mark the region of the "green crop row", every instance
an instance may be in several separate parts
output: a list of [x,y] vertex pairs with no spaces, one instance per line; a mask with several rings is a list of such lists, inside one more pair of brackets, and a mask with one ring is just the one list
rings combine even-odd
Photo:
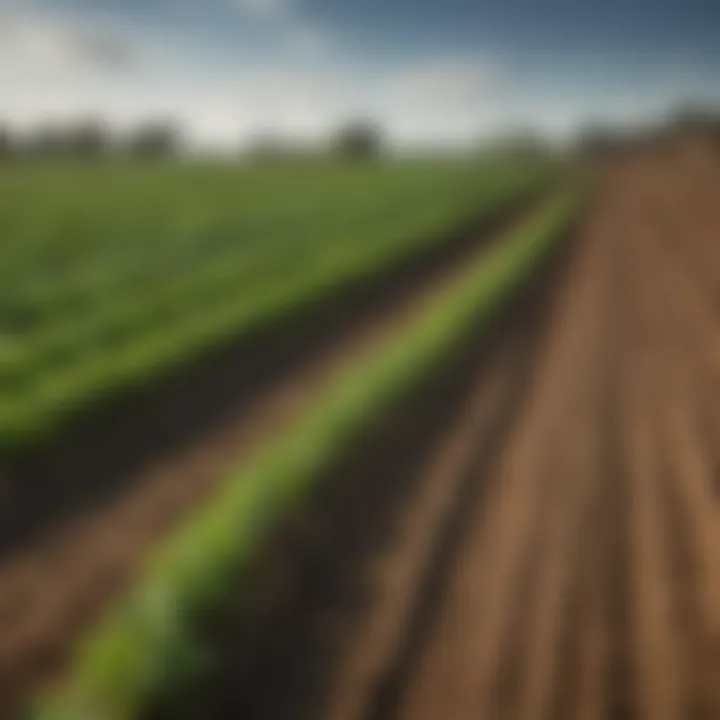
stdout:
[[231,589],[287,514],[355,443],[366,427],[410,393],[421,391],[425,379],[441,368],[470,334],[478,332],[502,303],[526,281],[540,261],[555,247],[578,208],[576,193],[563,193],[540,211],[481,262],[468,268],[447,293],[419,311],[413,320],[387,344],[340,376],[301,420],[283,436],[260,450],[242,471],[229,477],[213,499],[192,519],[148,558],[141,581],[113,610],[80,648],[64,685],[39,701],[31,716],[40,720],[127,720],[140,717],[148,702],[160,692],[173,692],[194,660],[207,651],[195,622],[196,617],[221,610],[231,601]]
[[[96,265],[85,271],[81,283],[56,280],[55,285],[25,284],[24,293],[7,313],[25,315],[25,323],[33,323],[32,329],[13,338],[13,367],[22,367],[27,374],[29,357],[37,357],[36,362],[68,354],[79,335],[89,340],[103,335],[107,326],[120,323],[132,326],[132,315],[141,317],[145,310],[151,317],[154,306],[173,305],[173,297],[198,305],[204,287],[212,291],[225,282],[239,285],[244,293],[250,285],[264,283],[266,277],[285,273],[337,249],[343,251],[352,250],[357,238],[364,238],[363,246],[379,245],[376,235],[397,221],[423,227],[423,213],[437,212],[440,206],[454,207],[456,212],[465,212],[468,203],[476,200],[478,192],[488,199],[532,178],[525,174],[487,178],[482,190],[470,188],[465,197],[439,193],[433,187],[431,193],[410,186],[402,197],[392,192],[388,198],[343,198],[344,204],[323,210],[313,209],[312,213],[291,226],[273,225],[256,230],[256,237],[244,241],[237,228],[197,230],[192,249],[178,239],[154,261],[147,249],[131,263],[118,264],[111,258],[106,261],[110,266],[101,273]],[[113,271],[123,279],[114,283]],[[41,317],[45,327],[35,327]]]
[[476,186],[458,185],[452,194],[419,195],[420,203],[406,201],[379,219],[346,228],[344,235],[334,232],[303,244],[291,245],[269,252],[269,265],[253,262],[240,252],[232,261],[210,262],[141,293],[123,295],[119,302],[106,302],[103,296],[96,298],[97,309],[91,309],[71,323],[59,323],[43,332],[12,338],[0,345],[0,450],[9,454],[34,449],[50,437],[57,429],[132,390],[149,386],[177,369],[186,367],[210,348],[300,311],[310,303],[322,301],[338,288],[354,282],[444,239],[446,229],[473,216],[488,216],[503,209],[505,204],[537,188],[547,180],[547,170],[497,171]]
[[133,287],[150,277],[161,282],[168,271],[213,255],[216,248],[243,253],[257,244],[264,248],[278,239],[302,244],[304,233],[313,238],[345,232],[369,212],[391,210],[397,205],[425,202],[433,194],[456,194],[498,174],[525,170],[519,165],[487,164],[475,166],[416,167],[399,164],[374,169],[337,167],[306,169],[302,178],[282,168],[269,175],[263,172],[207,175],[196,168],[174,169],[152,182],[153,174],[146,169],[107,178],[101,171],[96,177],[91,170],[53,179],[52,193],[46,185],[51,181],[42,174],[34,185],[18,181],[0,195],[0,321],[4,312],[19,313],[23,325],[36,320],[36,314],[68,312],[85,298]]
[[[277,198],[275,206],[250,206],[232,199],[205,203],[205,192],[198,199],[177,196],[182,205],[164,216],[142,219],[143,213],[121,191],[101,218],[95,204],[83,214],[76,211],[43,231],[53,238],[38,247],[39,257],[28,264],[26,274],[16,272],[1,285],[0,304],[11,323],[22,328],[23,334],[60,321],[77,321],[77,310],[88,311],[87,300],[122,301],[124,294],[150,292],[176,276],[205,263],[240,258],[251,266],[254,256],[272,257],[274,250],[291,246],[306,250],[334,236],[342,236],[359,223],[367,225],[402,211],[402,207],[427,202],[432,196],[449,192],[445,182],[481,178],[490,168],[471,175],[460,169],[430,173],[378,172],[375,184],[361,191],[370,178],[335,183],[341,190],[330,183],[336,176],[330,172],[318,188],[298,186],[290,198]],[[8,265],[11,254],[5,246],[0,252],[0,258]],[[28,256],[28,245],[15,248],[23,256]],[[87,235],[97,235],[97,242],[88,241]],[[240,184],[238,194],[248,189]]]

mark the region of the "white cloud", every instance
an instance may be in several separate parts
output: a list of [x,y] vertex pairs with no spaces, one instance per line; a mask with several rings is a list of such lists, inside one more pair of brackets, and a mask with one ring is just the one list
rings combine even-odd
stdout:
[[137,50],[132,43],[105,28],[97,27],[86,22],[61,20],[41,14],[11,10],[0,11],[0,65],[16,74],[25,71],[34,72],[50,70],[54,73],[65,70],[80,71],[90,68],[95,69],[99,68],[116,70],[130,68],[139,59]]
[[32,83],[15,83],[0,99],[0,115],[20,126],[30,126],[43,119],[71,120],[78,117],[102,116],[120,129],[154,117],[175,117],[188,131],[191,139],[198,145],[220,147],[234,146],[250,140],[258,133],[273,132],[300,139],[318,139],[350,118],[365,117],[377,120],[397,143],[466,142],[477,135],[483,121],[479,108],[455,87],[449,95],[434,74],[419,74],[409,69],[372,75],[330,66],[247,69],[220,75],[183,74],[181,69],[115,76],[111,83],[102,73],[67,73],[63,82],[46,80]]
[[379,117],[399,143],[416,145],[431,144],[460,145],[475,141],[479,135],[502,123],[503,115],[507,112],[506,101],[507,82],[493,63],[483,56],[449,56],[430,57],[390,70],[377,84],[368,107],[371,116]]
[[99,115],[121,129],[146,119],[170,116],[186,127],[195,144],[231,147],[265,130],[307,139],[318,138],[349,118],[360,116],[378,121],[398,145],[464,144],[503,127],[534,125],[562,138],[568,135],[584,121],[605,117],[615,122],[631,122],[655,112],[669,99],[693,89],[694,95],[717,93],[711,76],[701,76],[694,66],[664,72],[654,84],[601,96],[593,85],[586,93],[527,86],[505,75],[493,60],[480,54],[433,55],[404,63],[398,61],[374,71],[348,67],[332,27],[325,27],[299,12],[294,0],[222,0],[243,11],[249,33],[258,30],[278,51],[242,64],[228,53],[213,55],[213,47],[203,56],[202,46],[173,46],[172,40],[149,36],[151,29],[134,26],[107,25],[103,16],[78,14],[69,15],[4,6],[0,2],[0,119],[24,129],[47,119],[66,120]]
[[[90,116],[103,118],[120,130],[144,120],[161,117],[176,119],[198,146],[235,146],[266,130],[304,139],[317,139],[350,118],[361,116],[377,120],[398,143],[467,142],[495,117],[501,79],[491,63],[481,57],[434,57],[373,72],[346,67],[327,29],[290,14],[275,24],[278,35],[287,39],[285,61],[276,58],[263,65],[204,65],[194,57],[185,57],[182,48],[160,47],[161,40],[148,45],[129,32],[123,34],[86,19],[14,12],[0,14],[0,121],[6,120],[18,128],[30,128],[49,119],[62,122]],[[289,7],[287,0],[241,0],[257,12],[282,13]],[[140,61],[143,72],[117,72]]]
[[475,106],[491,98],[497,99],[499,87],[499,80],[496,68],[483,57],[470,57],[441,57],[423,61],[397,72],[392,80],[392,89],[397,95],[400,102],[443,109]]

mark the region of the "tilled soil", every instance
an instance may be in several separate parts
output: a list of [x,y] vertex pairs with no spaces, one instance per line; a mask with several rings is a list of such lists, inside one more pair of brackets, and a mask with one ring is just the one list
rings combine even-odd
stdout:
[[455,239],[337,297],[330,308],[310,308],[298,324],[223,353],[153,396],[136,402],[65,439],[45,453],[5,471],[0,542],[0,717],[10,716],[22,696],[62,671],[73,646],[102,610],[131,583],[148,548],[202,502],[229,468],[237,468],[250,449],[287,426],[343,367],[386,340],[427,302],[431,302],[470,265],[479,261],[489,245],[525,219],[540,204],[538,196],[509,208],[478,232],[461,231]]
[[481,343],[417,404],[394,417],[328,485],[333,488],[303,513],[257,568],[252,597],[237,606],[216,628],[219,668],[198,693],[174,696],[178,702],[158,709],[157,717],[360,720],[645,718],[649,720],[720,719],[720,527],[717,504],[720,457],[720,336],[717,319],[720,293],[720,166],[681,164],[669,157],[647,155],[617,159],[601,171],[594,205],[569,250],[485,342]]

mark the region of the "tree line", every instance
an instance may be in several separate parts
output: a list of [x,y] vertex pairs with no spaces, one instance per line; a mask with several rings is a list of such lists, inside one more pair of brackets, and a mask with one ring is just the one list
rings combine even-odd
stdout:
[[[25,134],[13,133],[8,126],[0,124],[0,159],[97,159],[115,157],[162,158],[176,155],[184,150],[183,135],[177,124],[167,121],[156,121],[139,126],[133,131],[120,136],[100,121],[83,121],[75,123],[47,123]],[[371,158],[381,154],[383,147],[382,131],[374,123],[355,121],[347,124],[338,130],[321,149],[293,142],[280,135],[260,135],[244,152],[257,159],[265,161],[295,159],[322,154],[340,155],[353,158]]]
[[127,155],[145,157],[161,157],[174,154],[180,148],[180,132],[172,123],[159,121],[141,125],[132,132],[120,137],[102,122],[84,121],[76,123],[46,123],[25,134],[14,133],[6,126],[0,125],[0,158],[34,159],[44,159],[98,158],[117,155]]
[[579,143],[580,150],[589,155],[608,156],[644,148],[651,150],[662,149],[670,149],[690,142],[703,143],[708,152],[720,153],[720,110],[701,106],[688,105],[680,108],[662,118],[652,126],[642,126],[632,129],[622,130],[609,126],[598,125],[585,128]]

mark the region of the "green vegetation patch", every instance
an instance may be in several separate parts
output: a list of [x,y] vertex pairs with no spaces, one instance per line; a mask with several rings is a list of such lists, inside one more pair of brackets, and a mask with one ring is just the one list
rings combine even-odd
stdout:
[[546,182],[551,171],[547,164],[498,161],[479,165],[468,163],[410,163],[257,168],[150,167],[87,168],[85,173],[73,168],[20,168],[13,178],[0,178],[0,435],[0,452],[12,454],[36,449],[61,430],[129,393],[153,386],[224,344],[303,311],[309,304],[324,302],[336,291],[447,239],[449,228],[489,216]]
[[576,195],[563,193],[475,266],[469,268],[448,293],[419,311],[414,319],[388,344],[341,375],[303,418],[281,437],[262,448],[242,470],[230,476],[200,513],[148,557],[142,579],[79,649],[68,679],[60,689],[41,700],[33,716],[42,720],[127,720],[140,717],[150,701],[161,692],[170,692],[188,678],[207,649],[195,622],[198,616],[222,610],[237,591],[237,581],[298,501],[309,494],[370,423],[411,392],[419,390],[430,373],[440,368],[470,334],[477,332],[507,298],[528,279],[538,263],[554,248],[577,210]]

